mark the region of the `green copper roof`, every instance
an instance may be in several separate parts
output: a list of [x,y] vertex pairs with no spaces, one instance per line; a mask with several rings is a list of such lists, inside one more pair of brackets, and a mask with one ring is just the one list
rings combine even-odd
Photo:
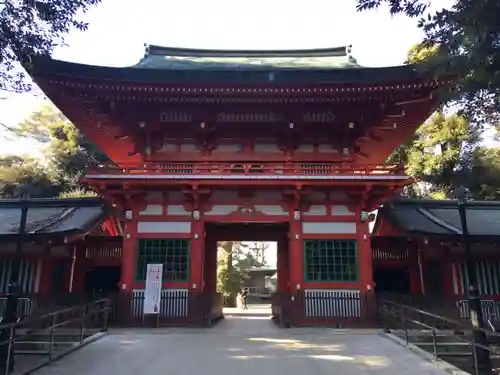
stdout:
[[172,85],[214,85],[225,84],[248,85],[289,85],[336,84],[353,85],[401,83],[424,79],[428,79],[427,74],[416,71],[411,65],[379,68],[369,68],[360,66],[350,54],[350,47],[307,50],[281,50],[269,51],[247,50],[206,50],[147,46],[145,55],[137,65],[122,68],[88,65],[57,60],[44,56],[35,56],[26,68],[35,81],[48,76],[67,77],[72,79],[91,80],[106,82],[167,84]]
[[256,50],[211,50],[176,48],[147,45],[144,58],[134,68],[182,70],[202,70],[221,69],[246,70],[278,68],[289,69],[298,69],[317,68],[331,69],[362,68],[351,55],[351,46],[324,49],[304,50],[272,50],[268,51]]

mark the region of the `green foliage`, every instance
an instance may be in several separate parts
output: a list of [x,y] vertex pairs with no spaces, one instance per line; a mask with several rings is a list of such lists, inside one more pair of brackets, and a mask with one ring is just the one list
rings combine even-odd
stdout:
[[84,188],[77,188],[72,190],[63,192],[59,194],[59,198],[71,198],[90,197],[96,197],[99,195],[93,191],[82,189]]
[[20,58],[25,65],[29,65],[29,58],[35,55],[50,55],[56,47],[64,44],[64,37],[71,29],[86,30],[88,24],[76,20],[77,13],[86,11],[92,6],[98,4],[101,0],[52,0],[48,1],[42,0],[0,1],[0,90],[6,90],[20,92],[30,88],[25,79],[25,75],[17,63]]
[[399,148],[408,175],[414,178],[417,182],[409,186],[405,192],[406,196],[416,198],[441,199],[453,198],[453,191],[457,186],[464,185],[470,190],[473,197],[480,200],[493,200],[500,199],[500,148],[477,147],[478,139],[475,132],[471,132],[468,121],[463,117],[456,115],[445,115],[437,113],[418,129],[414,137]]
[[469,133],[469,124],[467,120],[457,115],[445,116],[438,112],[419,128],[416,134],[417,137],[408,151],[407,162],[407,173],[413,177],[425,182],[431,183],[443,190],[447,195],[451,186],[457,183],[456,178],[460,175],[459,171],[463,166],[461,165],[465,142],[474,142]]
[[471,174],[471,192],[474,199],[483,200],[500,200],[500,148],[478,148],[473,152]]
[[[477,199],[495,199],[496,195],[494,182],[499,170],[491,167],[491,160],[488,171],[480,166],[487,161],[488,150],[478,147],[482,128],[472,125],[466,116],[458,115],[448,115],[438,112],[429,119],[389,157],[387,164],[394,164],[401,160],[405,165],[407,173],[417,181],[405,189],[404,194],[409,197],[418,198],[438,199],[453,198],[453,189],[460,185],[466,185]],[[414,46],[409,52],[407,63],[418,64],[426,64],[430,60],[439,59],[440,49],[425,42]],[[487,177],[488,172],[493,175]]]
[[[106,156],[97,150],[67,119],[64,115],[51,105],[45,105],[33,113],[17,127],[11,130],[16,137],[24,137],[34,139],[45,144],[46,165],[41,165],[36,159],[14,156],[7,156],[0,160],[0,179],[5,182],[4,189],[0,192],[3,196],[12,194],[13,185],[25,184],[35,187],[37,191],[36,195],[51,196],[57,196],[66,192],[72,196],[85,196],[94,195],[79,184],[79,178],[83,176],[88,168],[107,160]],[[2,165],[5,171],[1,171]]]
[[54,171],[56,180],[67,189],[74,189],[79,187],[78,180],[85,172],[91,166],[101,163],[107,159],[105,155],[98,151],[66,117],[59,111],[50,105],[45,105],[33,113],[13,131],[17,136],[33,138],[43,143],[47,143],[47,154],[50,168]]
[[254,267],[261,267],[266,264],[264,252],[267,248],[267,244],[256,242],[250,244],[234,241],[222,241],[218,243],[217,285],[217,291],[222,293],[234,300],[237,294],[242,288],[242,284],[248,270]]
[[361,11],[377,8],[383,4],[387,4],[391,14],[403,13],[410,17],[420,17],[419,26],[425,33],[424,45],[428,48],[437,48],[439,53],[427,56],[426,63],[426,68],[437,77],[453,76],[456,80],[452,91],[442,98],[461,109],[462,113],[472,120],[475,126],[482,126],[486,121],[494,125],[500,121],[500,77],[498,73],[500,66],[500,0],[455,0],[453,6],[449,9],[430,12],[430,5],[440,6],[438,0],[357,0],[357,9]]
[[428,46],[424,43],[419,43],[410,48],[407,59],[406,64],[421,64],[426,62],[433,58],[436,58],[439,52],[439,47],[435,45]]
[[47,169],[36,160],[28,157],[8,156],[0,159],[0,196],[10,198],[16,197],[18,194],[17,188],[23,185],[29,186],[31,195],[38,197],[50,197],[59,194],[61,188],[53,181],[53,177]]

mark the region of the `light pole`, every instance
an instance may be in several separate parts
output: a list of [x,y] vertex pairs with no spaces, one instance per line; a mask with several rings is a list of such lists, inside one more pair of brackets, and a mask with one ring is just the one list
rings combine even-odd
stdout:
[[[466,209],[469,192],[465,187],[461,186],[455,190],[455,192],[462,229],[462,234],[461,238],[462,244],[465,254],[465,259],[468,283],[468,301],[469,313],[473,330],[473,342],[482,346],[487,346],[487,341],[486,335],[483,330],[485,326],[479,295],[477,274],[475,264],[471,256],[470,241],[470,237],[468,232],[467,217],[467,213]],[[489,351],[481,347],[475,347],[475,351],[477,360],[478,371],[482,374],[491,374],[491,365]]]
[[[19,278],[22,259],[23,246],[25,241],[28,206],[28,191],[26,187],[22,186],[19,188],[21,215],[16,241],[16,254],[11,266],[9,285],[4,314],[2,318],[2,324],[9,324],[17,322],[18,303],[21,292],[20,282]],[[0,348],[0,362],[3,366],[5,374],[12,372],[14,367],[14,350],[13,345],[4,344]],[[11,333],[15,334],[15,330],[11,330],[9,327],[0,331],[0,343],[9,340]],[[9,365],[7,368],[7,361]]]

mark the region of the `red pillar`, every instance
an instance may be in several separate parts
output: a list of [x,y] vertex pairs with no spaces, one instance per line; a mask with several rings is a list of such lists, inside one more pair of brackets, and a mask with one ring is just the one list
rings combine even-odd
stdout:
[[209,235],[205,240],[204,263],[204,268],[203,272],[204,276],[204,290],[208,292],[215,292],[217,288],[216,278],[217,266],[217,241],[214,237]]
[[303,250],[302,227],[302,223],[299,217],[295,217],[294,212],[299,208],[298,200],[293,206],[295,208],[290,211],[290,227],[288,239],[289,239],[289,252],[290,272],[289,276],[290,282],[290,291],[294,292],[299,289],[303,288],[304,273],[303,270]]
[[204,222],[199,220],[194,220],[191,225],[191,231],[192,237],[191,236],[190,254],[190,289],[199,291],[203,290],[203,271],[205,239]]
[[73,280],[73,292],[81,293],[85,291],[85,280],[88,268],[89,268],[89,262],[85,255],[85,248],[84,244],[81,244],[77,251],[76,257],[76,261]]
[[409,248],[408,250],[409,262],[410,289],[410,293],[420,295],[418,294],[423,294],[421,277],[420,276],[419,255],[419,251],[418,246],[413,246],[413,244],[408,244]]
[[51,292],[52,288],[52,260],[48,257],[46,257],[42,259],[42,267],[40,279],[39,289],[39,293],[45,294],[49,294]]
[[277,291],[281,292],[287,291],[290,284],[290,279],[289,272],[290,268],[289,261],[289,242],[287,238],[285,238],[277,243],[277,269],[278,275],[277,274],[278,281]]
[[135,219],[130,221],[126,221],[124,231],[125,235],[123,239],[122,248],[122,252],[121,275],[120,287],[122,291],[132,291],[135,278],[134,276],[136,259],[136,240],[137,222]]
[[[356,225],[358,253],[358,269],[359,275],[360,291],[374,291],[373,271],[372,252],[368,223],[369,222],[359,220]],[[357,218],[361,218],[359,214]]]
[[443,250],[443,255],[441,259],[441,264],[443,283],[443,294],[447,296],[452,296],[455,294],[453,284],[453,261],[451,257],[450,250],[447,248]]

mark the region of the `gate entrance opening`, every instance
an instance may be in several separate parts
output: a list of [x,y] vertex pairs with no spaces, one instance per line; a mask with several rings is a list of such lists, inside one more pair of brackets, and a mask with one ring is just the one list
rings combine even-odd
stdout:
[[94,293],[98,292],[101,293],[115,293],[119,291],[118,287],[121,274],[121,270],[120,267],[106,266],[104,267],[98,267],[88,270],[85,276],[85,292],[90,293]]
[[410,277],[409,270],[405,268],[374,268],[373,272],[373,276],[375,284],[375,291],[378,293],[382,293],[387,292],[391,293],[408,294],[410,293]]
[[[277,279],[276,286],[276,291],[285,291],[289,289],[289,272],[290,267],[289,256],[288,233],[289,228],[287,223],[272,224],[248,223],[215,224],[210,223],[205,226],[206,235],[205,239],[204,280],[204,290],[210,292],[217,292],[217,284],[218,249],[221,241],[262,242],[272,242],[276,243],[276,259],[275,264],[271,264],[270,270],[275,266]],[[240,285],[242,288],[245,286],[242,280]]]

